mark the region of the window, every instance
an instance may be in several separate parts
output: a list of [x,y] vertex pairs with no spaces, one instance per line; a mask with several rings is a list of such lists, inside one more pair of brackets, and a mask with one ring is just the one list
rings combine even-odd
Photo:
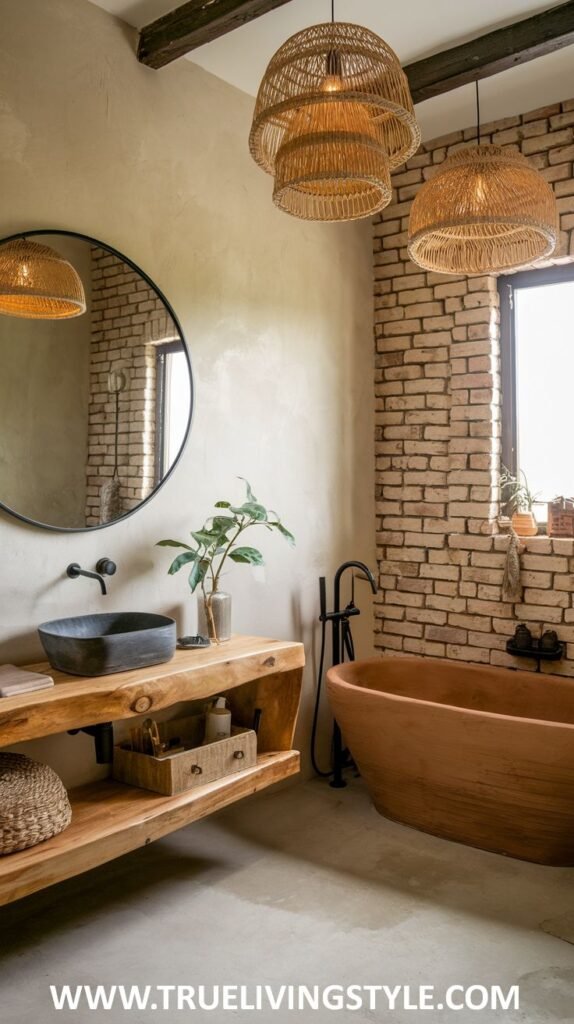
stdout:
[[156,345],[156,375],[157,383],[155,476],[160,481],[172,466],[180,451],[186,436],[190,405],[190,378],[186,354],[182,343],[177,341]]
[[498,279],[501,305],[503,463],[513,473],[522,472],[526,475],[530,488],[539,497],[534,513],[540,523],[547,520],[546,503],[559,496],[574,497],[574,455],[572,451],[574,370],[574,265],[567,265],[543,270],[527,271]]

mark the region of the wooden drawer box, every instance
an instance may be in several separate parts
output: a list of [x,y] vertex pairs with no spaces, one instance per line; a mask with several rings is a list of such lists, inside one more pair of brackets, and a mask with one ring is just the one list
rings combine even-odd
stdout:
[[118,781],[165,795],[174,795],[206,784],[256,765],[257,759],[257,737],[253,730],[232,727],[232,735],[228,738],[160,758],[133,751],[123,746],[116,746],[114,750],[113,775]]

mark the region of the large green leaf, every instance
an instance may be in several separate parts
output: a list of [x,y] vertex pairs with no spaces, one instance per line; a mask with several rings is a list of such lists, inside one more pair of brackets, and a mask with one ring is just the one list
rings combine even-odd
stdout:
[[212,520],[212,529],[221,537],[225,536],[232,527],[236,527],[238,525],[236,517],[222,516],[215,516]]
[[245,503],[244,507],[249,510],[248,514],[255,520],[263,522],[268,520],[268,513],[265,507],[258,503],[254,503]]
[[246,487],[247,502],[257,504],[257,499],[254,495],[250,485],[246,479],[240,476],[237,478],[241,480],[245,483]]
[[294,547],[296,543],[295,539],[292,533],[288,530],[279,522],[272,524],[282,535],[287,541],[290,545]]
[[209,568],[210,562],[204,558],[195,562],[189,575],[189,584],[192,594],[204,579]]
[[231,503],[227,501],[222,500],[215,503],[214,507],[217,508],[223,508],[228,509],[231,507]]
[[206,548],[211,547],[218,539],[220,535],[218,531],[206,529],[204,528],[199,531],[192,531],[191,535],[198,544]]
[[242,564],[249,564],[259,566],[264,565],[264,560],[262,554],[257,549],[250,547],[238,547],[230,552],[229,556],[234,562]]
[[169,547],[181,548],[185,549],[189,551],[193,550],[188,544],[178,541],[166,539],[161,541],[157,542],[156,546]]
[[190,550],[178,556],[172,563],[168,570],[168,574],[172,575],[179,571],[184,565],[194,562],[198,559],[198,552]]
[[268,513],[264,506],[257,503],[247,502],[239,507],[231,507],[230,511],[234,512],[236,515],[247,516],[257,522],[266,522],[268,518]]

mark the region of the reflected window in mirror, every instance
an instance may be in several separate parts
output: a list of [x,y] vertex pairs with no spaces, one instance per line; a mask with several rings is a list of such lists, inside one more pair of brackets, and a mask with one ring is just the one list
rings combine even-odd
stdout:
[[190,400],[190,383],[189,376],[186,372],[186,354],[180,341],[172,341],[156,345],[156,377],[157,381],[156,426],[156,481],[160,481],[180,450],[185,439],[187,428],[187,419]]

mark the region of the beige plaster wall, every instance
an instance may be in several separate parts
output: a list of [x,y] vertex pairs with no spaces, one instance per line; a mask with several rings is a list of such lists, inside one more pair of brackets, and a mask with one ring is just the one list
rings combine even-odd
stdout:
[[[167,553],[154,547],[155,540],[197,527],[219,497],[242,497],[237,475],[247,476],[260,499],[279,511],[299,542],[294,552],[271,535],[262,542],[269,565],[258,572],[235,566],[225,581],[234,598],[234,627],[240,632],[305,640],[308,662],[299,741],[306,747],[317,636],[318,578],[349,556],[374,561],[372,347],[370,225],[342,226],[303,224],[273,209],[270,180],[252,162],[246,146],[253,100],[184,60],[156,73],[136,63],[133,31],[83,0],[27,0],[26,5],[0,0],[0,187],[3,235],[32,226],[60,226],[101,238],[141,264],[172,302],[188,338],[195,373],[196,405],[191,439],[175,475],[150,505],[128,522],[86,535],[54,535],[26,527],[7,516],[0,517],[0,538],[3,555],[0,661],[25,661],[40,655],[35,626],[45,619],[82,611],[148,609],[176,613],[181,630],[191,628],[195,615],[184,577],[167,578]],[[62,771],[68,783],[95,773],[90,739],[61,737],[29,746]],[[65,579],[66,564],[75,559],[89,567],[103,554],[116,559],[119,568],[106,600],[91,581]],[[372,623],[366,614],[357,633],[360,652],[369,652]]]
[[74,265],[83,280],[88,307],[86,314],[67,321],[42,321],[0,316],[0,500],[18,512],[38,521],[75,527],[83,526],[85,522],[89,387],[91,266],[89,249],[82,241],[56,236],[41,236],[35,240],[42,244],[51,245]]

